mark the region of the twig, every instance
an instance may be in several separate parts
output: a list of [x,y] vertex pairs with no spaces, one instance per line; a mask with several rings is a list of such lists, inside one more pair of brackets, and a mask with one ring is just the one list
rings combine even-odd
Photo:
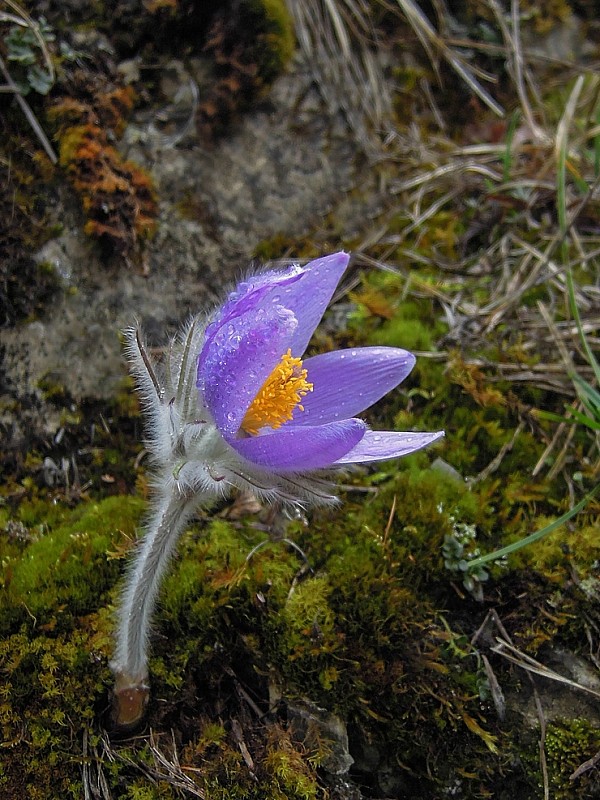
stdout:
[[569,780],[574,781],[586,772],[595,767],[600,761],[600,750],[594,756],[582,764],[570,775]]
[[[544,800],[549,800],[549,784],[545,746],[546,724],[542,704],[533,677],[528,671],[527,676],[529,680],[532,690],[540,728],[539,753],[540,769],[542,774],[544,795]],[[510,637],[495,609],[491,609],[485,618],[482,624],[471,639],[471,644],[474,645],[490,622],[495,624],[503,638],[496,637],[497,646],[491,646],[492,651],[508,657],[498,649],[500,643],[518,653],[520,652],[512,645]]]
[[600,700],[600,692],[584,685],[576,682],[556,672],[520,650],[510,643],[499,637],[496,638],[497,644],[492,647],[492,651],[502,656],[509,661],[530,673],[536,674],[540,676],[566,685],[572,688],[588,694]]
[[511,451],[518,437],[521,433],[525,426],[524,422],[520,421],[510,440],[503,445],[496,456],[478,475],[473,478],[472,483],[476,483],[485,479],[486,479],[498,469],[507,453]]
[[51,144],[29,105],[14,82],[3,60],[0,55],[0,68],[10,90],[14,93],[16,100],[27,119],[31,127],[38,138],[50,160],[53,164],[57,164],[58,158]]

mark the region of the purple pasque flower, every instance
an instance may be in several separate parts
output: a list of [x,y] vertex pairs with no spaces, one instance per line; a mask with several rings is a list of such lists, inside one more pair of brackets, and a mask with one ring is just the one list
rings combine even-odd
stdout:
[[336,500],[322,472],[355,463],[366,463],[405,455],[436,441],[443,433],[374,432],[357,415],[405,379],[415,363],[414,355],[397,348],[373,347],[339,350],[301,360],[312,333],[319,322],[348,263],[348,255],[339,252],[300,266],[266,272],[239,284],[206,326],[199,318],[192,320],[172,342],[162,362],[155,362],[144,343],[140,329],[134,326],[125,332],[127,352],[146,418],[146,446],[154,461],[154,500],[126,579],[118,611],[115,652],[111,664],[115,677],[115,723],[120,727],[131,727],[141,720],[149,696],[148,657],[150,622],[160,583],[178,539],[198,505],[207,506],[237,487],[264,497],[294,504],[316,505]]
[[198,361],[197,383],[203,403],[223,439],[247,466],[282,476],[399,457],[422,448],[441,437],[444,432],[428,433],[370,431],[364,421],[355,416],[385,395],[407,376],[416,361],[412,354],[400,348],[370,347],[339,350],[300,360],[348,264],[349,256],[341,252],[314,260],[303,267],[295,266],[262,274],[238,285],[208,326]]

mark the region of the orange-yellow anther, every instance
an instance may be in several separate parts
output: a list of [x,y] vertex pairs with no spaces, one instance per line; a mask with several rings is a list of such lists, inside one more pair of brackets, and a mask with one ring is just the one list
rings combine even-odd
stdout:
[[313,390],[313,385],[307,381],[307,370],[303,368],[302,360],[291,356],[291,349],[282,358],[260,389],[242,421],[241,429],[250,434],[256,435],[262,427],[270,427],[276,429],[286,422],[292,420],[294,409],[304,410],[300,400],[309,392]]

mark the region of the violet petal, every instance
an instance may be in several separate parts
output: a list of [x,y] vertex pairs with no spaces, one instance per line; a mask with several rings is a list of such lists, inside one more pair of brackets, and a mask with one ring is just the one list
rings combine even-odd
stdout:
[[301,401],[305,411],[296,410],[290,425],[314,425],[354,416],[370,406],[399,384],[408,375],[415,363],[415,357],[407,351],[390,347],[365,347],[335,351],[306,359],[303,364],[307,371],[307,380],[314,385],[313,391],[306,394]]
[[278,287],[271,295],[272,302],[278,301],[293,312],[300,323],[292,339],[291,348],[293,356],[302,356],[314,331],[321,319],[348,264],[349,255],[341,251],[334,254],[313,260],[306,265],[301,279],[284,287],[280,292]]
[[232,321],[258,308],[281,304],[274,290],[283,288],[301,279],[304,274],[305,270],[297,265],[292,265],[284,270],[274,270],[259,274],[239,283],[235,290],[231,292],[213,320],[206,328],[204,343],[202,351],[199,357],[199,370],[203,365],[206,354],[219,330]]
[[322,316],[348,263],[349,257],[346,253],[340,252],[310,261],[305,267],[293,265],[285,269],[265,272],[240,283],[230,294],[212,322],[207,326],[203,348],[199,358],[199,371],[203,368],[204,360],[213,340],[224,326],[253,311],[281,306],[292,311],[299,323],[298,328],[289,345],[294,356],[301,356]]
[[299,472],[329,467],[357,445],[365,433],[367,427],[361,419],[349,419],[320,426],[308,427],[293,427],[285,426],[275,432],[232,441],[229,442],[244,458],[258,466],[277,472]]
[[336,465],[370,462],[384,460],[401,457],[423,448],[444,436],[444,432],[440,431],[432,433],[408,432],[367,431],[362,439],[353,449],[337,459]]
[[250,310],[222,325],[203,348],[203,358],[199,361],[197,385],[218,429],[225,438],[230,439],[236,434],[249,407],[261,387],[290,345],[290,341],[298,322],[290,311],[278,305]]

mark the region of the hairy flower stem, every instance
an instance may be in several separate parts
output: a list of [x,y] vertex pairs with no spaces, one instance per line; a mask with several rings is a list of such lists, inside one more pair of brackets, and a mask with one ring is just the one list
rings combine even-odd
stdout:
[[191,515],[203,498],[196,494],[183,494],[178,486],[171,481],[165,484],[162,496],[158,498],[154,510],[147,523],[125,583],[125,587],[118,612],[116,650],[111,666],[115,676],[114,705],[114,722],[120,729],[135,726],[143,716],[149,693],[147,664],[150,623],[160,584],[178,539]]

